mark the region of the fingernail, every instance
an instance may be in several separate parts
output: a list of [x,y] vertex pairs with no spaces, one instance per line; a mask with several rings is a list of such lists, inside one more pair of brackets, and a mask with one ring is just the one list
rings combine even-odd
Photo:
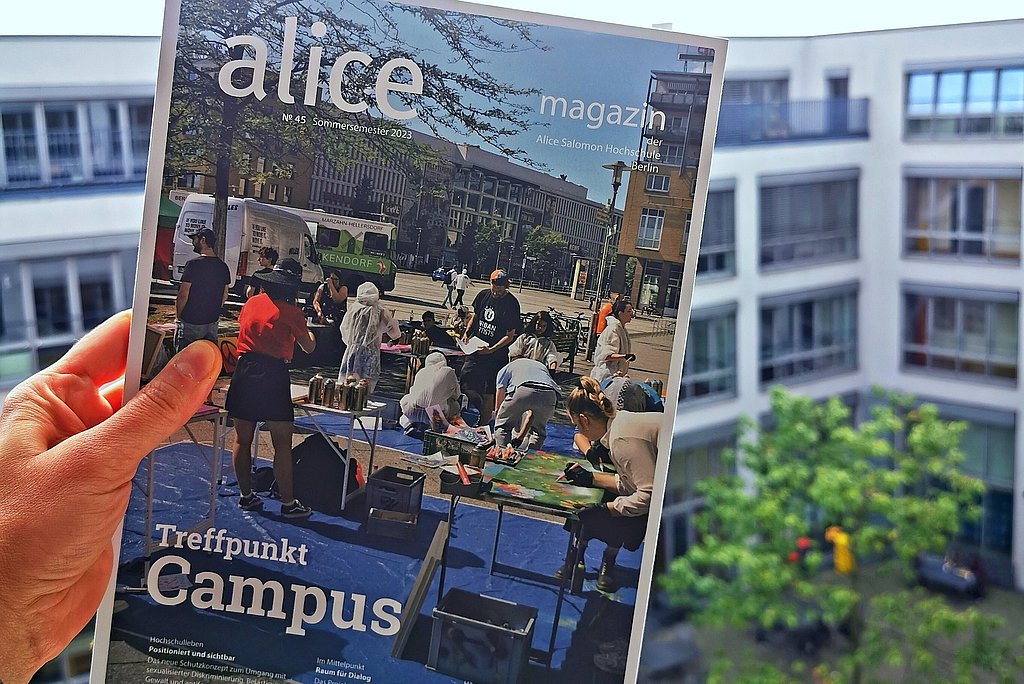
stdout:
[[173,357],[171,364],[174,370],[191,382],[198,382],[209,374],[212,368],[216,350],[211,343],[204,341],[199,341],[191,344],[179,353]]

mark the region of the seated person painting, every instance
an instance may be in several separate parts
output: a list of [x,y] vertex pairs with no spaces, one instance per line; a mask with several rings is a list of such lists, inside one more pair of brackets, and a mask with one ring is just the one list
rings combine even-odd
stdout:
[[542,362],[529,358],[519,358],[511,361],[499,370],[496,377],[496,394],[495,401],[497,408],[494,437],[497,445],[501,447],[511,444],[514,448],[537,449],[541,447],[546,437],[547,422],[552,418],[561,395],[559,386],[552,378]]
[[509,347],[509,359],[528,358],[541,362],[551,371],[556,371],[561,361],[561,356],[551,338],[554,329],[554,325],[550,314],[544,310],[535,314],[527,325],[523,333],[517,337]]
[[[626,376],[613,376],[600,384],[602,391],[615,405],[617,411],[625,411],[634,413],[655,412],[664,412],[664,403],[649,384],[633,380]],[[608,466],[612,465],[607,449],[598,441],[593,442],[577,431],[573,438],[574,448],[585,456],[595,470],[609,470]]]
[[[613,402],[592,378],[582,376],[577,387],[570,392],[566,406],[572,422],[587,440],[600,443],[607,451],[616,473],[593,472],[575,463],[566,466],[564,477],[574,485],[602,488],[611,495],[610,500],[581,509],[577,515],[581,524],[579,558],[583,559],[589,539],[599,539],[607,544],[600,566],[597,588],[602,591],[613,591],[615,587],[613,574],[616,557],[621,546],[633,551],[639,548],[645,535],[653,487],[659,430],[663,416],[657,412],[637,413],[617,410]],[[555,575],[561,577],[573,570],[563,565]]]
[[419,370],[408,393],[401,398],[400,405],[402,413],[398,423],[405,429],[424,429],[432,423],[427,411],[428,407],[440,407],[446,420],[450,422],[459,415],[465,401],[455,371],[447,365],[444,355],[439,352],[432,352],[425,358],[424,367]]
[[435,316],[433,312],[428,310],[422,313],[423,332],[430,341],[431,346],[449,349],[456,349],[458,345],[455,338],[437,324]]

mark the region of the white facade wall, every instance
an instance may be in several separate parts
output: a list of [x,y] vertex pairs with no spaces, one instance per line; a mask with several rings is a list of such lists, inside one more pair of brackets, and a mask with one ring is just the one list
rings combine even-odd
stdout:
[[[737,397],[682,407],[677,430],[683,444],[688,431],[735,420],[740,415],[756,417],[768,408],[768,397],[759,384],[759,299],[776,293],[811,290],[854,280],[858,281],[858,370],[809,381],[788,383],[795,392],[821,398],[878,385],[932,400],[1016,412],[1024,405],[1024,381],[1010,387],[991,382],[904,369],[900,361],[903,312],[901,284],[906,282],[1021,292],[1021,262],[1009,265],[963,262],[951,257],[903,255],[905,200],[904,167],[1020,167],[1024,161],[1024,146],[1020,137],[1002,140],[976,140],[952,137],[927,141],[905,140],[903,134],[906,75],[912,68],[1002,66],[1024,64],[1024,20],[969,25],[873,32],[822,37],[775,39],[738,39],[730,42],[725,80],[787,78],[789,101],[827,99],[827,76],[848,71],[850,99],[869,98],[869,135],[867,139],[786,142],[715,148],[711,181],[735,181],[736,277],[697,282],[692,309],[736,302],[737,306]],[[759,178],[766,175],[849,168],[859,168],[859,259],[768,272],[758,265]],[[1012,563],[1016,586],[1024,590],[1024,430],[1016,429]],[[1018,341],[1024,321],[1018,321]]]

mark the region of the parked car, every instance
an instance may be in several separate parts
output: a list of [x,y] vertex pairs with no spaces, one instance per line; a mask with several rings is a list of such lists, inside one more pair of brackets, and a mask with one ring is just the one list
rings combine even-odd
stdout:
[[446,278],[447,269],[440,267],[436,269],[431,273],[432,281],[444,281]]
[[914,560],[915,580],[922,586],[929,589],[967,596],[974,599],[984,596],[984,586],[977,574],[968,568],[962,566],[953,558],[933,553],[921,553]]

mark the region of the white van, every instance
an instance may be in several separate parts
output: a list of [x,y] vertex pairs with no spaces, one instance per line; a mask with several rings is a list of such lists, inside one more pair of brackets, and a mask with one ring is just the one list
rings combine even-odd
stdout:
[[[319,257],[308,226],[302,218],[284,208],[260,203],[254,199],[229,197],[228,205],[224,259],[229,269],[233,283],[232,290],[240,293],[248,282],[247,277],[259,269],[258,250],[265,246],[276,248],[280,260],[291,256],[302,265],[303,291],[312,292],[323,279],[323,272],[319,262]],[[175,230],[172,275],[173,281],[180,281],[186,262],[196,257],[188,234],[201,228],[212,228],[214,200],[210,195],[190,194],[185,197]]]

